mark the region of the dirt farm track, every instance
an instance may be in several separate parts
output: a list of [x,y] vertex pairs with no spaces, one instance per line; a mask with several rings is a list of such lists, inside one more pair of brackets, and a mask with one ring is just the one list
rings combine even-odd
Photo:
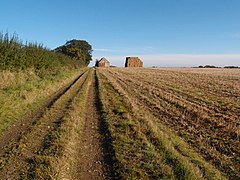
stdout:
[[[0,124],[5,124],[0,133],[0,179],[119,179],[231,179],[240,179],[240,69],[227,69],[219,68],[213,69],[199,68],[90,68],[79,71],[66,82],[58,85],[57,89],[40,101],[36,107],[28,110],[19,119],[12,121],[1,120],[1,112],[7,111],[7,103],[2,103],[0,110]],[[24,96],[22,101],[30,103],[37,103],[34,98],[30,100]],[[1,93],[5,93],[5,89],[0,89],[0,99]],[[35,89],[31,89],[29,93],[34,93]]]

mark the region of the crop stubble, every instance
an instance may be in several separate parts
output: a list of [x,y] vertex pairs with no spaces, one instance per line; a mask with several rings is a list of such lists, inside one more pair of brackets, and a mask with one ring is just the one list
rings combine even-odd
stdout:
[[240,74],[239,70],[233,70],[217,71],[211,72],[211,70],[195,71],[192,69],[151,69],[131,68],[127,69],[119,68],[115,69],[101,69],[100,72],[108,78],[116,88],[120,88],[123,94],[131,97],[132,101],[138,104],[149,112],[161,123],[166,125],[183,139],[208,162],[209,162],[225,173],[228,177],[233,178],[239,177],[239,138],[240,132],[239,128],[240,124],[239,120],[240,108]]

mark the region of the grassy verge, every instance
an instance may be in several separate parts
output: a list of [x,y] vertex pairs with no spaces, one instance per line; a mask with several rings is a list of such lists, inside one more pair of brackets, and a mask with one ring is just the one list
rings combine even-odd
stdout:
[[9,83],[2,83],[2,88],[0,88],[0,136],[9,128],[16,122],[20,119],[22,119],[28,114],[42,105],[46,100],[49,97],[57,91],[62,87],[66,85],[75,79],[80,73],[85,71],[87,69],[83,68],[83,69],[64,71],[59,72],[56,76],[48,76],[44,78],[40,78],[36,75],[30,71],[26,73],[19,73],[2,72],[0,78],[7,80],[7,77],[11,77]]
[[166,179],[227,179],[213,166],[205,161],[182,140],[172,132],[155,117],[143,107],[137,103],[137,100],[130,94],[121,89],[118,84],[115,83],[101,74],[99,74],[100,89],[101,99],[105,116],[113,141],[113,145],[117,161],[118,170],[124,179],[130,178],[135,179],[153,178]]

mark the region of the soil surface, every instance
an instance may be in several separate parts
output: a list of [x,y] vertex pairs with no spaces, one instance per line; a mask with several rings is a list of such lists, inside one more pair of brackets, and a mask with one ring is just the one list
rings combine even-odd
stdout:
[[98,96],[98,90],[95,72],[94,75],[88,96],[88,100],[87,104],[85,124],[82,134],[81,147],[79,147],[79,157],[77,166],[73,177],[77,179],[115,179],[113,173],[112,167],[113,169],[111,158],[106,146],[106,128],[104,127],[104,123],[101,119],[100,114],[100,106]]

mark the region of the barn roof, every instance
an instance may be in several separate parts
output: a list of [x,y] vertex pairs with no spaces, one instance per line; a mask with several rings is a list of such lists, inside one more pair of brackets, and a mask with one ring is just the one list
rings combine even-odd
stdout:
[[99,62],[103,61],[108,62],[110,62],[104,57],[100,59]]

